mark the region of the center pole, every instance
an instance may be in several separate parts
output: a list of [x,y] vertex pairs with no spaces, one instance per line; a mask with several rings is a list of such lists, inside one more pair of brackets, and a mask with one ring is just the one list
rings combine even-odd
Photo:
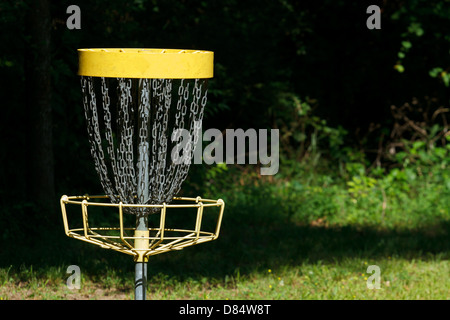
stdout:
[[[146,251],[149,247],[149,239],[148,216],[144,209],[136,215],[136,222],[135,237],[138,237],[135,241],[135,248],[138,249],[138,255],[135,264],[135,300],[146,300],[147,276],[147,257],[145,257]],[[142,203],[146,203],[149,197],[149,142],[145,139],[140,141],[138,148],[138,160],[137,164],[138,176],[137,192],[138,198]],[[147,120],[150,114],[149,93],[147,89],[143,94],[141,107],[143,112],[143,117],[139,117],[139,126],[143,129],[147,129]],[[140,86],[145,84],[140,82]],[[148,134],[147,130],[144,131]]]
[[[147,259],[144,255],[144,252],[139,252],[135,265],[135,300],[146,300],[147,274]],[[142,215],[137,217],[137,224],[135,234],[136,237],[148,237],[148,221],[146,216]],[[148,239],[135,239],[135,245],[136,249],[144,250],[148,248]]]
[[[146,251],[149,247],[149,239],[148,216],[144,209],[136,215],[136,222],[135,237],[137,237],[135,241],[135,247],[138,251],[138,255],[135,262],[135,300],[146,300],[147,276],[147,257],[145,257]],[[138,196],[144,203],[148,198],[149,190],[148,169],[149,159],[148,148],[149,146],[148,142],[142,142],[139,146],[139,152],[138,169],[139,175],[137,193],[138,191]],[[145,112],[148,112],[147,107]]]

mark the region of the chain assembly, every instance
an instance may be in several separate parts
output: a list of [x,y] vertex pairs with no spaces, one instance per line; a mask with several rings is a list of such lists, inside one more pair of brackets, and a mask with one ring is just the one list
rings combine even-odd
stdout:
[[[187,176],[197,141],[207,97],[207,79],[146,79],[116,78],[81,76],[81,85],[83,97],[84,113],[87,123],[87,130],[93,159],[103,190],[113,203],[140,204],[156,204],[169,203],[178,192]],[[181,144],[181,129],[188,131],[191,138]],[[145,208],[145,214],[158,212],[160,208]],[[143,213],[137,208],[129,208],[126,212],[134,214]],[[110,89],[116,89],[116,95],[110,94],[115,91]],[[176,102],[176,107],[170,107]]]

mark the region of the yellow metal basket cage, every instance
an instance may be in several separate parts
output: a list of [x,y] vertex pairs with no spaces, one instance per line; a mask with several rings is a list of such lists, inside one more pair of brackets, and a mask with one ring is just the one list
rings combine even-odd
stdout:
[[[65,231],[67,236],[106,248],[134,256],[135,261],[147,261],[150,256],[174,250],[180,250],[186,247],[218,239],[225,205],[222,199],[214,200],[201,198],[175,197],[173,203],[158,205],[144,205],[100,202],[109,196],[69,196],[63,195],[60,201]],[[154,227],[150,227],[146,230],[138,230],[124,225],[124,209],[129,208],[146,208],[144,207],[160,208],[159,225]],[[118,222],[117,226],[107,227],[91,227],[89,221],[89,207],[107,207],[116,211]],[[187,229],[167,228],[166,223],[167,215],[180,208],[195,208],[196,212],[195,218],[192,222],[193,228]],[[68,205],[80,207],[81,212],[82,228],[70,228],[67,210]],[[214,230],[202,230],[202,219],[205,214],[215,214],[216,218]],[[217,207],[219,210],[210,210]]]

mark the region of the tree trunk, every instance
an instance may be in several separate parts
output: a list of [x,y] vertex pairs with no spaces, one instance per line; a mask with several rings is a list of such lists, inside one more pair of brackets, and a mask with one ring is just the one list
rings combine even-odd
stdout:
[[28,198],[34,202],[39,210],[46,209],[55,209],[54,161],[53,152],[52,122],[51,89],[51,17],[49,0],[30,0],[29,5],[29,10],[27,14],[27,30],[28,40],[25,55],[26,63],[26,82],[28,125],[28,145],[23,147],[27,149],[28,165]]

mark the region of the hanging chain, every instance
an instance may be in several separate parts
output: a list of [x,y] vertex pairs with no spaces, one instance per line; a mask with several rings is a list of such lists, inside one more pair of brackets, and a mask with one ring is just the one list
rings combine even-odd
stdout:
[[148,199],[148,183],[149,175],[148,171],[149,165],[149,133],[148,126],[150,114],[150,87],[149,79],[140,79],[140,90],[141,98],[139,106],[139,118],[140,122],[139,131],[139,142],[138,151],[139,155],[138,166],[138,193],[139,203],[147,203]]
[[[98,113],[97,110],[96,99],[92,77],[82,77],[81,82],[85,115],[88,125],[88,132],[91,148],[91,154],[94,160],[96,170],[100,177],[102,186],[105,192],[112,195],[112,200],[114,200],[114,196],[112,193],[112,186],[107,173],[104,154],[102,147],[99,125]],[[87,100],[90,96],[90,101]]]
[[135,186],[136,187],[133,152],[133,137],[134,125],[133,121],[134,111],[132,102],[131,89],[132,80],[130,79],[118,78],[120,96],[119,105],[122,117],[122,124],[119,149],[119,160],[121,172],[120,180],[123,190],[126,190],[125,194],[126,200],[131,199],[137,196]]

